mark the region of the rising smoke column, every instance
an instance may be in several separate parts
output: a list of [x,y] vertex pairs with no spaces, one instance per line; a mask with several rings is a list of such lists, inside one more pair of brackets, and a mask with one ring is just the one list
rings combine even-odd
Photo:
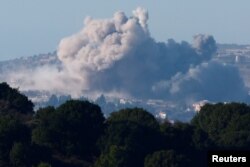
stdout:
[[215,41],[211,35],[195,35],[193,45],[188,44],[187,42],[177,43],[172,39],[165,43],[156,42],[150,35],[147,24],[148,14],[146,10],[139,8],[133,12],[133,16],[129,18],[122,12],[115,13],[113,18],[104,20],[97,20],[89,18],[85,18],[85,25],[81,31],[73,35],[62,40],[58,48],[58,54],[59,58],[63,63],[70,74],[78,76],[88,83],[85,86],[86,90],[92,90],[102,92],[125,92],[133,97],[142,98],[147,98],[158,97],[154,90],[154,85],[163,80],[171,79],[172,76],[179,72],[186,72],[191,66],[195,66],[205,61],[209,61],[216,50]]
[[103,80],[97,81],[95,82],[93,78],[103,73],[114,66],[115,63],[122,60],[125,56],[132,55],[135,50],[141,43],[149,38],[149,33],[147,27],[147,23],[148,15],[145,9],[139,8],[133,12],[133,16],[129,18],[122,12],[115,13],[112,19],[101,20],[97,20],[87,17],[84,22],[85,24],[84,28],[78,33],[71,36],[63,39],[60,43],[58,49],[58,57],[63,63],[66,70],[70,75],[75,77],[85,82],[84,84],[80,82],[85,90],[103,91],[96,89],[95,85],[101,83],[105,85],[110,84]]
[[146,10],[139,8],[132,13],[134,13],[133,17],[127,18],[123,12],[119,12],[115,13],[112,19],[101,20],[97,20],[87,17],[84,22],[85,24],[83,29],[78,33],[66,38],[62,39],[59,45],[58,50],[58,56],[68,70],[74,73],[85,71],[91,72],[95,72],[102,71],[106,69],[111,67],[115,62],[121,60],[125,56],[129,54],[141,43],[149,37],[146,20],[148,18]]

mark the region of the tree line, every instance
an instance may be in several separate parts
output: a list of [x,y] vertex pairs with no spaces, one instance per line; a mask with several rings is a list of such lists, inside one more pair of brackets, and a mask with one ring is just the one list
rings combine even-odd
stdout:
[[206,166],[207,150],[225,150],[229,149],[242,150],[250,150],[250,106],[242,103],[227,103],[207,104],[194,117],[189,123],[178,122],[172,123],[167,121],[163,122],[158,122],[152,114],[141,108],[131,108],[123,109],[113,113],[107,118],[104,117],[99,106],[88,101],[70,100],[56,108],[51,106],[42,108],[35,112],[33,110],[33,103],[16,89],[11,88],[7,83],[0,83],[0,167],[167,167]]

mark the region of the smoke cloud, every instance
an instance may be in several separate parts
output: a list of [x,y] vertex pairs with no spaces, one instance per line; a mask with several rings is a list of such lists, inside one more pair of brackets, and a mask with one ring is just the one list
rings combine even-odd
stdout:
[[183,100],[187,100],[191,103],[193,103],[198,100],[198,101],[206,99],[207,100],[217,102],[241,101],[241,102],[246,100],[248,95],[242,79],[237,68],[233,66],[224,64],[220,64],[214,61],[206,62],[189,69],[186,73],[178,73],[169,80],[158,83],[153,89],[157,92],[167,92],[172,98],[180,101]]
[[154,98],[159,99],[186,101],[191,98],[195,100],[206,99],[213,101],[236,100],[244,100],[247,95],[245,87],[241,77],[238,71],[235,67],[225,65],[212,61],[212,57],[216,52],[216,43],[214,39],[211,35],[205,35],[201,34],[195,35],[192,45],[186,42],[177,43],[172,38],[165,42],[158,42],[151,37],[148,27],[147,22],[149,18],[146,10],[142,8],[137,8],[133,13],[131,17],[127,17],[124,12],[116,12],[112,18],[99,20],[88,17],[84,20],[84,26],[80,31],[60,41],[57,52],[58,58],[61,62],[60,68],[53,66],[44,66],[33,69],[24,69],[14,73],[10,73],[2,76],[2,80],[16,80],[21,90],[44,90],[59,94],[70,94],[74,96],[97,94],[111,94],[142,99],[150,99]]

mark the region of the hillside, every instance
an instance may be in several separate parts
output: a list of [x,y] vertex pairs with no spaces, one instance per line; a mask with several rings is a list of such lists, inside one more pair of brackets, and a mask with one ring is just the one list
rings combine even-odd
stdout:
[[[88,99],[96,103],[102,107],[104,114],[108,116],[111,112],[116,111],[123,108],[139,106],[145,108],[149,111],[153,113],[156,117],[163,118],[165,113],[168,118],[175,120],[189,121],[193,116],[197,107],[201,104],[198,100],[190,104],[178,103],[174,101],[163,99],[154,99],[152,96],[152,99],[141,99],[121,97],[112,95],[99,94],[98,96],[93,97],[83,94],[76,99]],[[250,78],[248,74],[250,73],[250,52],[249,45],[221,44],[217,44],[218,48],[217,53],[213,59],[213,60],[221,63],[225,63],[229,64],[238,68],[242,76],[247,87],[250,88]],[[62,64],[59,60],[55,51],[54,53],[42,54],[5,61],[0,62],[0,71],[3,75],[2,74],[0,78],[4,81],[3,74],[13,73],[25,69],[32,70],[40,67],[53,66],[60,70]],[[73,98],[69,94],[54,94],[49,91],[37,90],[26,90],[22,92],[27,95],[31,99],[35,105],[36,109],[50,105],[54,106],[58,106],[68,100]],[[11,80],[10,84],[18,87],[18,80]],[[205,98],[200,100],[206,100]]]

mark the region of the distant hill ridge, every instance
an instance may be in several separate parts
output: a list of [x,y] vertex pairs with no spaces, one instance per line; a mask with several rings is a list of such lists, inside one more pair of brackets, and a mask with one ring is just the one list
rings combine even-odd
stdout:
[[8,71],[12,71],[17,69],[28,68],[33,68],[39,66],[49,65],[53,65],[60,66],[61,64],[62,63],[58,60],[56,50],[55,52],[43,54],[40,54],[26,57],[22,57],[8,60],[2,61],[0,61],[0,72]]

